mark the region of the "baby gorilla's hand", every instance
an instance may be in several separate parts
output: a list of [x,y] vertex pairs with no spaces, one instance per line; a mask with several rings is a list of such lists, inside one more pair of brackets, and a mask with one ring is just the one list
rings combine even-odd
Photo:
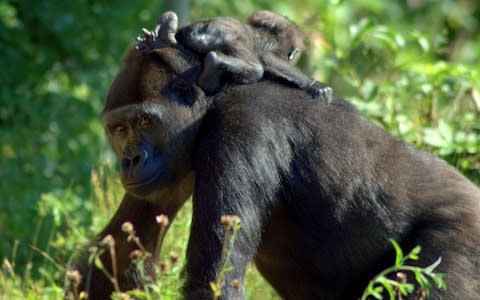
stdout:
[[325,84],[321,83],[317,81],[312,81],[312,83],[307,87],[304,89],[313,97],[311,98],[319,99],[323,101],[327,104],[329,104],[333,99],[333,89],[329,86]]

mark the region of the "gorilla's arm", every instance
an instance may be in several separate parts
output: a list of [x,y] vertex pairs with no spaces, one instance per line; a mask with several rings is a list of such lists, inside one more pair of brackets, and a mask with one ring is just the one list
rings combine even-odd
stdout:
[[[118,275],[118,281],[121,291],[125,291],[136,288],[143,289],[144,284],[132,262],[130,255],[132,251],[139,249],[135,243],[127,240],[127,234],[122,231],[122,223],[131,222],[136,233],[146,251],[153,255],[146,259],[144,273],[148,276],[155,278],[154,265],[161,249],[157,249],[160,226],[156,221],[156,217],[162,214],[166,215],[172,220],[176,215],[178,211],[193,192],[193,174],[189,174],[186,178],[172,187],[161,197],[152,201],[135,197],[127,193],[124,197],[119,207],[110,221],[95,240],[94,245],[99,247],[99,243],[106,235],[111,235],[115,242],[115,259]],[[89,264],[89,252],[85,249],[77,256],[69,267],[70,270],[78,270],[82,276],[82,282],[78,290],[87,292],[90,300],[102,299],[109,299],[114,287],[112,283],[94,263]],[[100,256],[102,263],[110,274],[112,274],[112,260],[107,248],[104,253]]]
[[[100,248],[99,242],[107,235],[111,235],[115,242],[115,251],[116,255],[115,259],[118,272],[118,282],[123,290],[136,288],[142,286],[137,286],[135,275],[135,270],[131,264],[129,256],[132,251],[139,248],[132,242],[127,242],[127,235],[121,229],[123,223],[128,221],[132,223],[136,231],[136,235],[140,237],[142,243],[147,251],[153,254],[159,227],[155,223],[155,215],[162,213],[156,206],[149,202],[137,199],[128,194],[126,194],[112,219],[97,237],[95,245]],[[109,299],[114,289],[113,284],[94,263],[88,264],[90,252],[84,251],[69,268],[78,270],[83,277],[82,283],[79,288],[80,291],[86,291],[90,297],[89,299]],[[112,273],[112,261],[108,249],[107,248],[101,256],[102,263],[111,275]],[[153,259],[149,257],[146,264],[147,272],[152,274]]]

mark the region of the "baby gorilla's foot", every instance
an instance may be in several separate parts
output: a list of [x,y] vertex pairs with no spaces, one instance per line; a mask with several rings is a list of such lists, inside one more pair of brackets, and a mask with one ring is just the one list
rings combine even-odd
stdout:
[[221,74],[224,70],[221,70],[221,63],[217,54],[215,51],[211,51],[204,57],[204,62],[203,71],[198,80],[198,84],[205,92],[210,93],[214,93],[220,89],[221,85]]
[[317,81],[313,81],[309,86],[305,88],[306,92],[312,96],[312,98],[319,99],[323,101],[327,104],[329,104],[333,99],[333,89],[329,86],[324,84]]
[[160,18],[156,30],[160,40],[161,41],[168,46],[174,47],[178,44],[175,35],[178,29],[178,19],[177,15],[173,12],[165,12]]

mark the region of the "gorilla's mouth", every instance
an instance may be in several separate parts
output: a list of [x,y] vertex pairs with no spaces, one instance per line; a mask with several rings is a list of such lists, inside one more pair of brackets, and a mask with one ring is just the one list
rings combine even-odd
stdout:
[[150,186],[154,186],[153,184],[159,179],[163,172],[163,168],[159,168],[154,174],[140,181],[132,181],[124,182],[124,187],[128,190],[137,190],[141,189],[143,190],[149,187]]

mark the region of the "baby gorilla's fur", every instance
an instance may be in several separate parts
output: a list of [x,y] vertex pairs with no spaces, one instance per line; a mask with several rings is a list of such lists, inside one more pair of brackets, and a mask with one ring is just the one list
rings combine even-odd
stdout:
[[[265,76],[288,82],[306,91],[314,98],[318,98],[328,103],[332,100],[332,88],[309,77],[297,69],[292,65],[297,61],[300,52],[304,47],[301,34],[296,25],[287,18],[267,11],[257,11],[250,16],[247,25],[231,17],[219,17],[192,23],[180,29],[176,34],[176,38],[180,44],[199,54],[206,55],[204,59],[204,69],[198,81],[198,85],[208,93],[215,93],[227,82],[246,84],[256,82]],[[162,24],[162,28],[172,28]],[[171,19],[166,18],[167,22],[171,22]]]

